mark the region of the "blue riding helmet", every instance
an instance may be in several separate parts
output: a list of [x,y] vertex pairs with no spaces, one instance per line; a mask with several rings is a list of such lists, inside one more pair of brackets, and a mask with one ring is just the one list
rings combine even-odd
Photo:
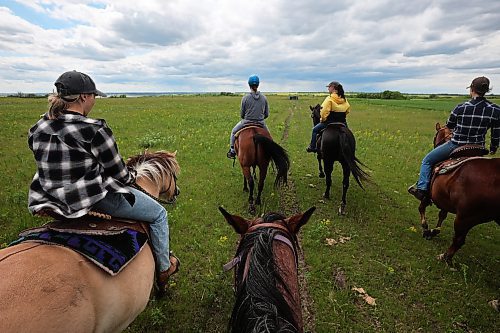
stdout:
[[259,77],[256,75],[251,75],[248,80],[248,83],[250,86],[255,85],[259,85]]

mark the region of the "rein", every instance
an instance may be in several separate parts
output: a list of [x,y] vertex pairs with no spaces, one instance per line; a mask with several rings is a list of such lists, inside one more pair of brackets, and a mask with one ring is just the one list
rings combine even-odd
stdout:
[[[152,195],[141,187],[141,186],[136,183],[132,184],[131,186],[134,188],[145,194],[157,202],[161,204],[174,204],[176,200],[175,201],[175,197],[172,199],[167,201],[156,197]],[[161,192],[160,194],[163,193],[167,192],[170,188],[170,184],[169,187],[166,191]],[[176,184],[176,178],[174,175],[174,184]]]

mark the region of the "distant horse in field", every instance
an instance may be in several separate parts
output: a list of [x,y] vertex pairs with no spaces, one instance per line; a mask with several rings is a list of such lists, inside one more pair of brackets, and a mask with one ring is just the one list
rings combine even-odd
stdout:
[[230,214],[220,206],[219,209],[227,221],[241,237],[237,251],[233,260],[224,266],[225,271],[235,267],[235,290],[236,300],[233,308],[229,325],[229,331],[234,333],[249,332],[303,332],[303,322],[301,310],[301,303],[298,280],[298,245],[296,236],[300,229],[309,220],[316,207],[311,208],[304,213],[287,218],[279,213],[269,213],[260,218],[249,220]]
[[[500,158],[493,158],[473,157],[465,161],[455,160],[456,167],[446,167],[451,170],[446,172],[442,169],[433,175],[430,191],[431,199],[420,201],[419,209],[423,231],[423,237],[430,239],[440,233],[441,226],[448,213],[456,214],[454,222],[454,235],[452,243],[446,252],[440,255],[439,259],[443,260],[450,264],[454,255],[462,246],[470,229],[479,224],[494,221],[500,224]],[[425,214],[426,207],[433,203],[440,209],[439,218],[435,229],[429,230]],[[436,134],[434,138],[434,148],[450,140],[452,136],[451,130],[436,123]],[[449,160],[435,166],[435,170],[452,161]],[[471,154],[466,152],[473,150],[472,149],[457,148],[469,156]],[[461,153],[453,151],[451,156],[457,156]]]
[[[84,256],[64,246],[51,245],[36,241],[27,241],[0,250],[0,332],[122,332],[143,311],[149,300],[154,281],[155,263],[150,246],[146,243],[132,261],[114,276],[101,269]],[[126,164],[137,170],[137,184],[156,199],[161,195],[170,200],[174,199],[179,192],[175,181],[180,168],[173,153],[161,152],[142,154],[131,158]],[[111,223],[110,221],[94,218],[95,224],[87,223],[91,217],[84,217],[78,226],[84,225],[94,227],[99,223]],[[75,220],[61,220],[60,226],[66,223],[75,225]],[[109,229],[117,231],[116,224]],[[131,221],[123,224],[132,225]]]
[[243,172],[244,180],[243,191],[249,191],[249,212],[255,215],[255,208],[253,194],[254,192],[254,179],[256,167],[259,169],[259,178],[257,195],[255,200],[255,204],[261,205],[261,194],[263,190],[269,164],[272,159],[277,171],[275,182],[275,186],[282,184],[286,184],[290,162],[286,151],[280,145],[273,141],[271,135],[266,129],[256,126],[248,126],[238,132],[235,144],[235,150]]
[[[333,166],[335,161],[339,161],[343,170],[343,183],[342,200],[338,211],[341,215],[345,214],[346,201],[346,197],[349,186],[349,180],[351,173],[359,186],[363,189],[362,181],[369,181],[369,175],[360,167],[365,165],[357,159],[355,155],[356,144],[354,135],[346,125],[342,123],[331,123],[323,132],[321,139],[317,143],[317,157],[319,169],[319,177],[322,178],[326,176],[326,189],[323,196],[328,199],[330,198],[330,190],[332,182],[331,175],[333,171]],[[310,106],[312,120],[315,126],[320,122],[320,113],[321,107],[318,103],[315,107]],[[325,172],[323,172],[322,163],[323,160]]]

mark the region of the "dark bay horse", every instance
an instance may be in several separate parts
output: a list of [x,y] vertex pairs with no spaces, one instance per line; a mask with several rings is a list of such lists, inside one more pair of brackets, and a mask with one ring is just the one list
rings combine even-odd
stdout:
[[[439,233],[442,223],[449,213],[456,214],[454,222],[454,235],[451,246],[442,254],[437,257],[451,265],[453,256],[463,245],[470,229],[479,224],[494,221],[500,224],[500,158],[475,158],[467,161],[453,171],[438,175],[433,179],[430,190],[431,200],[424,200],[419,204],[419,209],[423,231],[423,237],[430,239]],[[433,203],[440,209],[438,221],[435,229],[429,230],[425,214],[426,207]],[[434,148],[451,139],[452,133],[447,127],[443,127],[437,122],[434,143]]]
[[269,213],[260,218],[249,220],[230,214],[220,206],[219,209],[227,221],[241,237],[235,258],[224,267],[225,271],[235,267],[235,288],[236,300],[233,308],[229,325],[229,332],[303,332],[303,322],[301,310],[301,303],[298,280],[298,253],[297,234],[302,226],[307,223],[315,209],[311,208],[305,212],[288,218],[278,213]]
[[[343,172],[343,182],[342,201],[338,211],[341,215],[345,214],[346,201],[346,197],[349,186],[349,180],[351,173],[359,186],[363,189],[362,181],[369,181],[369,175],[360,167],[365,165],[355,157],[355,152],[356,146],[355,137],[348,127],[341,123],[334,123],[329,125],[323,132],[321,139],[317,146],[318,148],[317,157],[319,169],[319,177],[322,178],[326,175],[326,189],[323,196],[328,199],[330,198],[330,190],[332,182],[331,175],[333,171],[334,162],[337,161],[341,164]],[[310,106],[312,120],[315,126],[320,122],[320,113],[321,107],[318,103],[315,107]],[[323,172],[322,163],[323,162],[325,172]]]
[[261,205],[261,194],[263,190],[269,164],[272,159],[277,171],[275,182],[275,186],[282,184],[286,184],[290,163],[287,152],[278,144],[272,140],[270,133],[266,129],[255,126],[250,126],[243,129],[237,134],[237,138],[235,144],[235,148],[242,170],[244,178],[244,182],[243,191],[249,191],[249,212],[255,215],[255,208],[253,194],[254,190],[254,179],[256,168],[259,168],[259,178],[257,195],[255,200],[255,204]]
[[[130,263],[115,276],[111,276],[80,254],[66,247],[35,242],[25,242],[0,250],[0,333],[15,332],[122,332],[141,313],[148,304],[154,281],[155,263],[150,246],[146,244]],[[162,152],[140,154],[130,159],[127,165],[137,170],[137,184],[151,195],[157,198],[161,193],[167,200],[173,200],[178,193],[175,179],[180,170],[174,153]]]

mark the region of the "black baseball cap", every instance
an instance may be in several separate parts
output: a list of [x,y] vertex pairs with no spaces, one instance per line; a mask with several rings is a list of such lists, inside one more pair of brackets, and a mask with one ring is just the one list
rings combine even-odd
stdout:
[[326,87],[330,87],[331,86],[336,87],[340,85],[340,83],[336,81],[333,81],[329,83]]
[[54,84],[56,86],[58,95],[66,100],[73,100],[77,98],[81,94],[94,94],[102,97],[106,97],[107,95],[100,91],[96,89],[96,86],[93,80],[87,74],[83,73],[73,70],[64,73],[58,78]]

